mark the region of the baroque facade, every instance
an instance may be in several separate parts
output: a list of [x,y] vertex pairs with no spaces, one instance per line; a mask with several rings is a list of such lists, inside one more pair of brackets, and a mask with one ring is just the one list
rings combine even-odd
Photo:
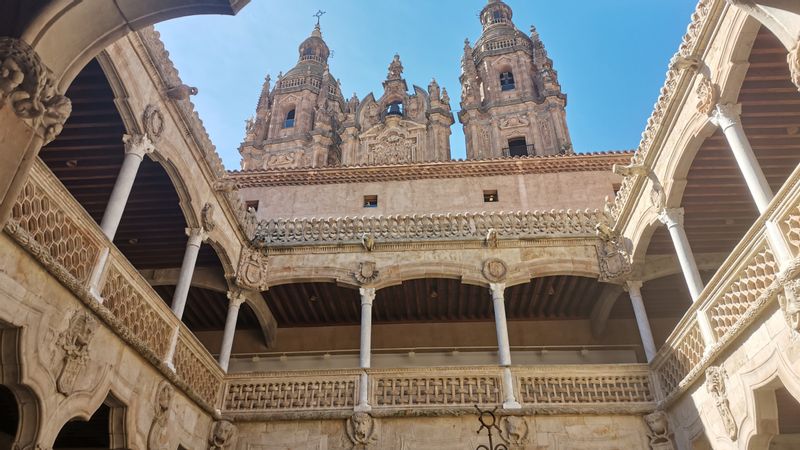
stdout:
[[268,78],[242,145],[243,171],[225,170],[190,100],[198,91],[181,80],[152,22],[199,13],[235,14],[247,1],[116,1],[117,8],[98,8],[95,2],[0,2],[0,384],[0,449],[466,449],[494,443],[513,449],[792,449],[800,447],[800,8],[795,2],[701,0],[667,73],[664,87],[635,152],[572,153],[557,75],[536,31],[527,36],[515,28],[509,3],[490,0],[480,14],[484,34],[463,53],[461,120],[467,134],[467,161],[449,160],[449,127],[454,124],[447,93],[436,84],[408,89],[399,56],[392,59],[382,95],[345,100],[327,65],[330,52],[318,26],[301,46],[299,63],[272,86]]

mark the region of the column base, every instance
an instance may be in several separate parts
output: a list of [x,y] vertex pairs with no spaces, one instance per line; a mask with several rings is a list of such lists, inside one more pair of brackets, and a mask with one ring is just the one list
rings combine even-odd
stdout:
[[354,412],[363,412],[367,413],[372,411],[372,409],[371,405],[367,404],[359,404],[354,407]]
[[502,406],[503,406],[503,409],[514,410],[521,409],[522,407],[520,403],[515,400],[508,400],[510,401],[505,401]]

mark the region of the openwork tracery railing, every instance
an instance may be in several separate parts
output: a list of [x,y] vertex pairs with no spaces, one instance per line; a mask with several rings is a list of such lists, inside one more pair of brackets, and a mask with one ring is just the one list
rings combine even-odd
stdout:
[[368,236],[379,242],[390,242],[440,240],[466,240],[485,239],[491,230],[496,231],[498,239],[531,239],[549,237],[594,237],[596,224],[607,222],[604,213],[597,210],[552,210],[550,211],[462,213],[456,214],[403,215],[327,218],[274,219],[261,221],[256,228],[255,241],[258,245],[277,246],[361,243],[364,237]]

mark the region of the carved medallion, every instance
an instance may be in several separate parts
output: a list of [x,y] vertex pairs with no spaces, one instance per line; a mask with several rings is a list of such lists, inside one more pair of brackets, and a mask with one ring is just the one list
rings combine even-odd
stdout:
[[800,280],[792,280],[785,285],[783,294],[778,296],[780,306],[787,324],[794,332],[800,333]]
[[346,427],[346,433],[353,445],[352,449],[365,449],[377,441],[377,423],[369,414],[362,412],[357,412],[347,420]]
[[61,334],[57,342],[58,346],[64,350],[64,364],[57,380],[57,391],[68,397],[74,392],[74,385],[89,358],[89,345],[98,327],[96,319],[90,314],[86,312],[75,312],[70,320],[68,328]]
[[674,446],[671,439],[672,435],[669,430],[669,424],[668,417],[664,411],[657,411],[643,417],[648,429],[648,433],[647,433],[651,450],[674,450]]
[[145,110],[142,117],[145,133],[152,137],[156,141],[163,133],[165,126],[165,122],[164,117],[159,108],[153,105],[148,105]]
[[508,270],[506,265],[503,261],[499,259],[493,258],[485,261],[482,271],[483,274],[486,279],[491,282],[496,283],[504,281]]
[[722,419],[723,424],[730,438],[735,441],[737,439],[738,429],[735,419],[730,408],[729,402],[727,398],[726,382],[727,374],[723,367],[717,367],[711,366],[706,371],[706,386],[707,390],[711,395],[714,401],[716,407]]
[[174,389],[168,381],[162,381],[157,389],[154,406],[154,415],[148,435],[147,445],[148,450],[167,450],[169,447],[169,433],[168,424]]
[[696,93],[698,97],[697,109],[700,113],[710,115],[716,106],[719,98],[718,88],[707,76],[701,76],[700,81],[696,90]]
[[233,444],[237,433],[237,429],[233,423],[225,420],[214,422],[211,432],[211,436],[209,439],[209,450],[225,450],[233,447]]
[[241,254],[236,277],[236,284],[240,287],[260,291],[264,291],[268,289],[267,281],[268,277],[268,258],[259,250],[251,248],[244,248]]
[[359,264],[359,269],[353,274],[356,280],[363,285],[365,285],[375,281],[379,277],[379,272],[376,267],[376,263],[371,261],[367,261]]
[[500,436],[506,443],[510,445],[512,449],[517,448],[524,449],[529,442],[529,427],[525,418],[517,416],[505,416],[500,423]]

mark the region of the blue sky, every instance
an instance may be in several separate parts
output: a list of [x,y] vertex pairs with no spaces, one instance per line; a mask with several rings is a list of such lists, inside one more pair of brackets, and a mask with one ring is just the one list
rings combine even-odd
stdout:
[[[356,91],[361,99],[372,91],[379,93],[393,54],[400,53],[408,83],[426,87],[433,77],[450,92],[454,113],[458,111],[460,62],[465,37],[474,42],[482,31],[477,15],[487,0],[291,0],[253,0],[236,16],[197,16],[170,21],[156,26],[184,82],[200,89],[193,101],[227,168],[239,169],[238,147],[244,134],[245,120],[253,114],[265,75],[288,71],[297,63],[297,47],[311,32],[316,20],[312,16],[319,8],[327,12],[322,19],[323,36],[334,54],[330,62],[332,75],[340,79],[346,99]],[[536,26],[559,74],[563,90],[568,96],[567,117],[576,152],[635,149],[664,80],[668,61],[677,50],[697,0],[505,0],[514,9],[514,23],[526,33],[532,23]],[[466,150],[460,124],[456,121],[451,139],[452,158],[463,158]]]

